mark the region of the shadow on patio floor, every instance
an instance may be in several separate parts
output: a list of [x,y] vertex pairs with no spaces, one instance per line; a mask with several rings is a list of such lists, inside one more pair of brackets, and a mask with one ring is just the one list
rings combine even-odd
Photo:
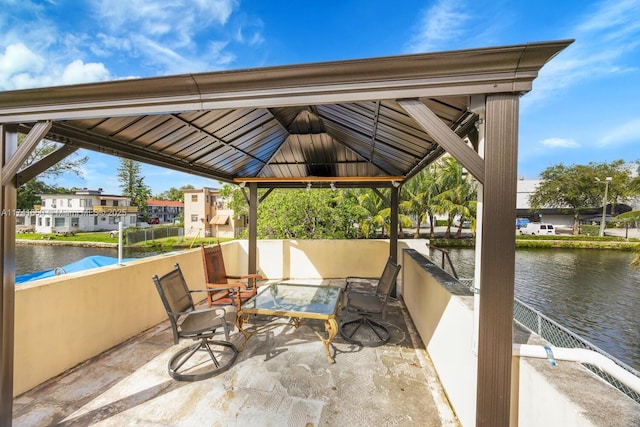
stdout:
[[[284,319],[255,318],[251,322],[262,329],[251,338],[231,369],[213,378],[193,383],[173,381],[167,373],[167,362],[175,350],[168,321],[36,388],[14,399],[14,426],[160,425],[183,426],[222,426],[239,425],[262,426],[365,426],[380,425],[458,426],[457,422],[447,403],[430,361],[401,301],[394,301],[388,309],[387,318],[392,335],[390,342],[381,347],[365,348],[347,343],[338,335],[333,342],[336,364],[329,364],[322,343],[311,329],[323,330],[323,321],[305,320],[298,329]],[[241,334],[234,334],[233,341],[239,346],[244,340]]]

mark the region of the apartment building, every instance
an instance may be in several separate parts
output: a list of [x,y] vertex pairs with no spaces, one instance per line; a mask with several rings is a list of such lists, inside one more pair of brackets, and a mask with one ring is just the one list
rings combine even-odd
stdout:
[[151,200],[147,200],[147,210],[149,218],[149,222],[152,224],[173,223],[184,210],[184,203],[178,201],[156,200]]
[[184,228],[186,237],[235,237],[235,227],[234,212],[228,208],[228,201],[220,195],[220,190],[206,187],[201,189],[192,189],[184,191]]
[[118,223],[122,222],[124,227],[136,225],[138,208],[131,205],[131,198],[126,196],[102,194],[102,189],[95,190],[81,189],[72,194],[41,194],[41,205],[35,206],[33,211],[23,212],[17,212],[17,229],[33,226],[35,232],[42,233],[65,233],[83,231],[108,231],[118,229]]

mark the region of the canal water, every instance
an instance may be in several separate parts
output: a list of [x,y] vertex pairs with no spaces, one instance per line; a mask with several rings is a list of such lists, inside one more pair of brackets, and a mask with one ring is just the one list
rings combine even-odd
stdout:
[[[89,256],[98,255],[117,258],[119,253],[116,248],[76,247],[70,246],[36,245],[16,245],[16,275],[48,270],[51,270],[80,260]],[[147,251],[123,249],[123,258],[141,258],[158,254],[158,251]]]
[[[629,266],[634,254],[625,251],[584,249],[517,249],[516,254],[515,297],[537,310],[633,368],[640,371],[640,268]],[[456,249],[449,252],[459,277],[474,277],[474,249]]]

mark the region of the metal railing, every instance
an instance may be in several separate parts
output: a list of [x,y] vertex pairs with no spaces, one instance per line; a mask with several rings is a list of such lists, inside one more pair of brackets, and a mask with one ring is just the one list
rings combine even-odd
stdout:
[[[607,353],[573,332],[547,317],[543,314],[524,303],[516,298],[514,301],[514,320],[523,327],[537,334],[554,346],[568,348],[579,348],[591,350],[601,354],[611,360],[619,366],[635,376],[640,378],[640,373],[636,370]],[[585,367],[603,379],[636,402],[640,403],[640,394],[639,394],[605,372],[591,365],[585,364]]]
[[[591,343],[518,299],[514,297],[514,320],[520,325],[526,329],[537,334],[554,346],[566,348],[579,348],[594,351],[606,357],[631,374],[640,378],[640,372],[620,361]],[[614,387],[635,401],[640,403],[640,395],[614,377],[592,365],[584,364],[584,366]],[[428,244],[429,248],[442,253],[441,268],[446,271],[445,267],[447,263],[451,270],[451,274],[462,284],[474,292],[474,278],[459,278],[450,258],[448,251]]]

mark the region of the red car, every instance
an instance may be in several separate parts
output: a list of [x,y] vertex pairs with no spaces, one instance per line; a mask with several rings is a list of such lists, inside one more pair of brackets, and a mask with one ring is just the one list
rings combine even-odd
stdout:
[[155,217],[157,218],[151,218],[149,222],[151,223],[149,224],[158,224],[160,223],[159,218]]

